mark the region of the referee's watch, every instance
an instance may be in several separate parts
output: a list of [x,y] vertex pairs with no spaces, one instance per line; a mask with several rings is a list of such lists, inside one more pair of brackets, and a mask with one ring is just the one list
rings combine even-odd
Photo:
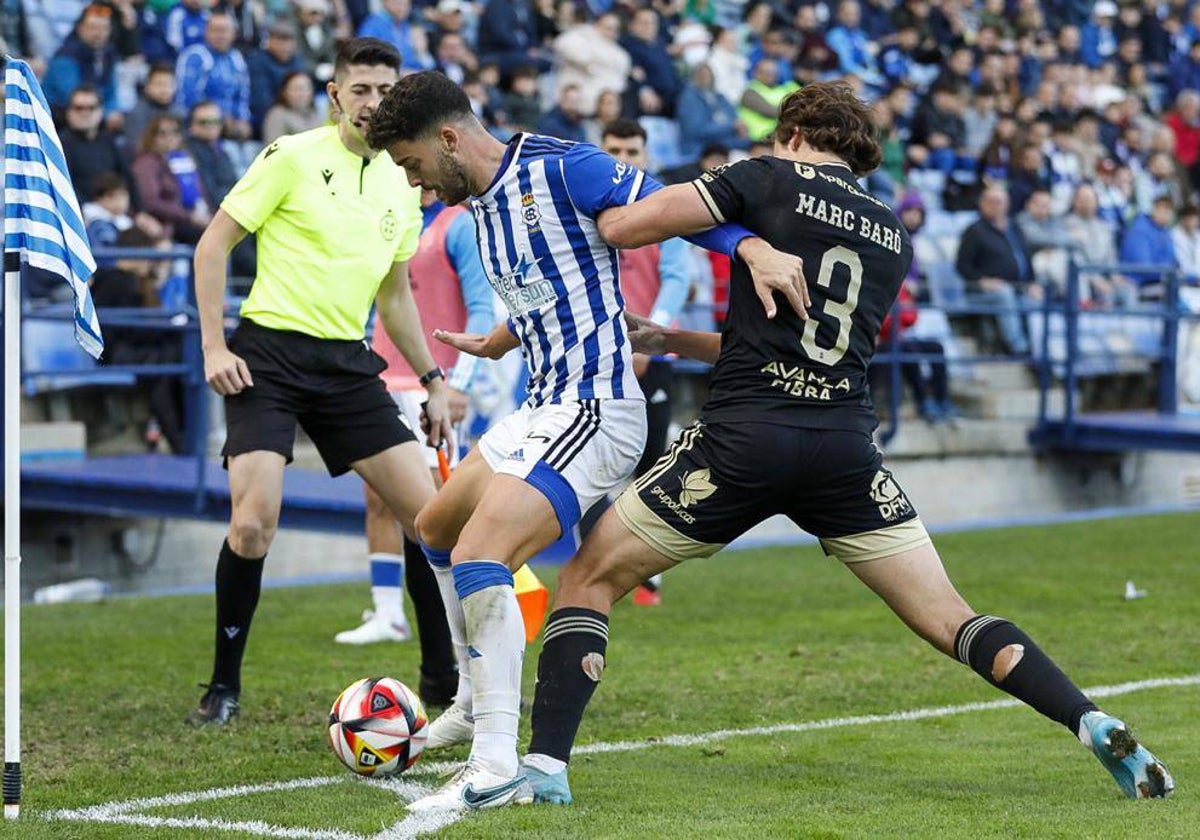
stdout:
[[427,387],[434,379],[441,379],[445,382],[445,374],[440,366],[432,369],[418,378],[419,384],[423,387]]

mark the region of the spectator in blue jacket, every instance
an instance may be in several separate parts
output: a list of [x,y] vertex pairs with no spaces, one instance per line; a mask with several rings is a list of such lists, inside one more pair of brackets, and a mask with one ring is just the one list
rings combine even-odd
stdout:
[[[1142,213],[1129,225],[1121,239],[1119,252],[1120,262],[1128,264],[1178,266],[1171,230],[1175,211],[1173,201],[1168,196],[1161,196],[1155,200],[1149,213]],[[1149,272],[1145,273],[1127,272],[1128,276],[1142,287],[1162,281],[1161,274]]]
[[719,143],[727,148],[748,149],[749,142],[744,125],[738,120],[736,107],[715,90],[713,73],[707,65],[701,64],[693,71],[691,83],[685,87],[679,98],[676,110],[676,117],[680,127],[680,153],[688,160],[697,158],[705,146],[711,143]]
[[204,43],[191,46],[181,52],[177,67],[177,105],[187,113],[201,101],[210,100],[218,106],[225,117],[225,137],[237,140],[245,140],[251,136],[250,87],[246,62],[240,53],[233,49],[235,29],[232,19],[225,14],[212,14],[207,23]]
[[85,8],[76,24],[74,31],[63,43],[49,64],[43,82],[43,90],[49,104],[59,111],[66,107],[73,91],[83,85],[89,85],[100,91],[105,117],[110,127],[115,128],[121,123],[121,115],[117,108],[115,67],[117,60],[117,53],[111,42],[112,26],[112,9],[94,4]]
[[292,24],[284,20],[276,20],[269,24],[264,46],[248,53],[245,58],[250,80],[250,107],[251,121],[257,135],[261,130],[265,115],[275,102],[284,81],[291,73],[305,70],[305,63],[298,53],[295,29]]
[[1082,27],[1080,51],[1084,62],[1090,68],[1099,67],[1102,63],[1115,57],[1118,41],[1113,25],[1117,12],[1117,4],[1112,0],[1098,0],[1092,10],[1092,19]]
[[659,38],[659,19],[657,11],[650,8],[641,8],[632,16],[627,33],[620,37],[619,44],[629,53],[632,63],[630,75],[636,84],[629,87],[629,94],[636,96],[639,114],[671,116],[674,112],[679,89],[679,81],[675,73],[673,62]]
[[878,70],[867,33],[861,27],[861,9],[857,0],[842,0],[837,7],[837,24],[828,31],[826,38],[828,45],[838,55],[840,72],[855,74],[869,87],[879,87],[885,82]]
[[549,56],[541,49],[538,41],[536,17],[531,0],[489,0],[480,18],[476,53],[481,63],[496,63],[505,75],[522,66],[532,66],[542,73],[549,71],[552,66]]
[[1167,81],[1168,90],[1172,101],[1185,89],[1200,90],[1200,40],[1192,42],[1187,53],[1179,56],[1171,63]]
[[162,19],[162,28],[165,39],[177,56],[186,48],[200,44],[204,41],[207,21],[210,15],[208,0],[179,0],[178,4],[169,10]]
[[586,142],[587,138],[580,106],[580,91],[577,85],[569,84],[559,91],[556,106],[543,115],[536,128],[536,132],[564,140],[576,142]]
[[402,59],[402,69],[416,71],[433,68],[433,61],[428,46],[428,39],[424,29],[411,23],[412,4],[410,0],[383,0],[383,11],[368,16],[358,30],[358,36],[377,38],[393,45],[400,52]]

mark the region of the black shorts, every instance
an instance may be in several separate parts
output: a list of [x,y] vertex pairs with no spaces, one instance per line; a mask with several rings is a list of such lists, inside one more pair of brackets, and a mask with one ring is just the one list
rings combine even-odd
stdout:
[[675,561],[711,555],[761,521],[780,513],[819,539],[826,553],[848,562],[876,559],[913,548],[929,540],[913,506],[883,463],[882,455],[868,435],[860,432],[807,429],[761,423],[707,424],[698,422],[684,430],[661,459],[622,494],[615,506],[623,522],[648,544]]
[[229,341],[230,350],[245,360],[255,385],[239,394],[225,397],[227,436],[222,454],[225,458],[253,451],[275,451],[291,462],[297,422],[315,444],[331,476],[347,473],[352,463],[377,454],[393,446],[417,439],[379,376],[387,364],[363,341],[321,339],[301,333],[269,329],[243,319]]

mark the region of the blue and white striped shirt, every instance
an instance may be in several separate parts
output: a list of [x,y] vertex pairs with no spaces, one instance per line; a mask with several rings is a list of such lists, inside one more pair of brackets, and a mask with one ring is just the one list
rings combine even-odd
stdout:
[[593,146],[524,133],[513,139],[492,185],[472,202],[480,249],[488,279],[509,310],[509,326],[519,340],[530,375],[528,401],[533,406],[583,399],[644,399],[632,369],[630,349],[622,316],[624,302],[620,291],[617,252],[601,239],[595,218],[604,209],[629,203],[659,188],[638,169],[619,162]]

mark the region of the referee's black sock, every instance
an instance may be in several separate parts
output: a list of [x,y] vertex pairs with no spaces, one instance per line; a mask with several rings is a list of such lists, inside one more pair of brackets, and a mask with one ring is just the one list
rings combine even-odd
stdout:
[[253,559],[243,558],[234,552],[226,539],[221,548],[216,571],[216,634],[215,655],[212,683],[227,686],[235,691],[240,691],[240,679],[241,665],[251,624],[260,596],[265,556]]
[[421,650],[421,673],[431,679],[448,675],[449,693],[452,698],[457,682],[457,669],[444,605],[435,575],[420,546],[405,536],[403,542],[403,549],[405,560],[405,581],[413,604]]
[[532,736],[528,753],[548,756],[567,763],[584,712],[603,673],[608,636],[608,616],[586,608],[569,607],[556,610],[546,623],[543,647],[538,664],[537,686],[532,711]]
[[989,682],[1027,704],[1045,716],[1066,726],[1074,735],[1078,735],[1079,723],[1084,714],[1097,708],[1079,689],[1025,633],[1009,621],[992,616],[980,615],[967,620],[957,631],[955,642],[955,656]]

